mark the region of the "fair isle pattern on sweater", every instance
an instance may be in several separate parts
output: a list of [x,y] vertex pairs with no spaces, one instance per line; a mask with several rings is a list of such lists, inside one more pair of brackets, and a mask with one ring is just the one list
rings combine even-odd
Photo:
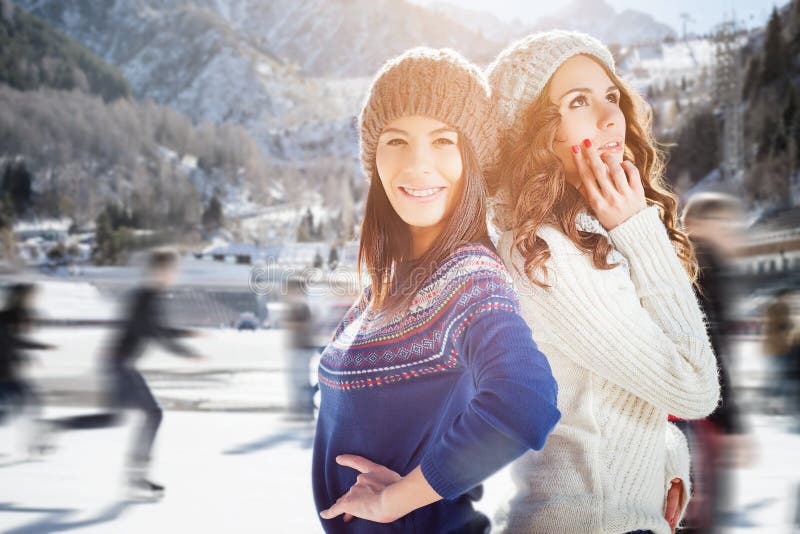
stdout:
[[499,310],[518,311],[518,298],[511,284],[511,279],[499,257],[483,244],[469,244],[459,248],[438,267],[415,297],[407,313],[401,316],[387,318],[382,313],[374,314],[368,305],[369,287],[364,291],[364,295],[347,313],[322,356],[319,368],[319,383],[335,389],[354,390],[380,386],[442,372],[460,366],[456,343],[473,318],[478,314]]

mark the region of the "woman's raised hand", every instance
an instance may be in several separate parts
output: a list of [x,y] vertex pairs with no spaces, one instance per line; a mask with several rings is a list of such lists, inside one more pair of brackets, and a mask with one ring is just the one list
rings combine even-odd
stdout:
[[647,207],[644,191],[639,171],[632,162],[625,160],[620,162],[613,156],[605,154],[601,155],[587,138],[581,147],[575,144],[572,148],[573,158],[581,180],[577,188],[605,230],[611,230],[631,217]]

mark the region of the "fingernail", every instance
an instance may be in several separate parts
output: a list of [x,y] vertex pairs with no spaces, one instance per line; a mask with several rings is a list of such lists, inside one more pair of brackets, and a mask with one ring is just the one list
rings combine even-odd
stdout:
[[674,483],[680,482],[681,479],[679,478],[675,478],[671,481]]
[[585,139],[583,142],[583,143],[586,148],[590,148],[592,145],[591,141],[589,139]]
[[580,147],[577,145],[573,145],[571,148],[571,149],[574,154],[578,154],[580,151]]

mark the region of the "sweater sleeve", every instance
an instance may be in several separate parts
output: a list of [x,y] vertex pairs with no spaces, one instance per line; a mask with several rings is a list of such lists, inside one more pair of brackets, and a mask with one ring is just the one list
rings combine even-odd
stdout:
[[454,499],[480,483],[492,474],[530,449],[541,450],[548,435],[561,417],[556,405],[557,387],[546,358],[536,347],[529,328],[515,310],[484,302],[468,316],[466,330],[456,348],[464,362],[471,370],[477,393],[443,436],[427,450],[421,461],[423,475],[436,492],[445,499]]
[[[563,348],[564,354],[576,363],[667,412],[684,419],[701,418],[712,412],[718,403],[719,389],[716,362],[707,334],[704,318],[690,284],[654,207],[642,211],[610,232],[613,242],[628,259],[631,270],[630,278],[622,269],[601,270],[594,268],[588,255],[579,250],[563,233],[551,228],[543,236],[550,247],[551,256],[547,263],[549,288],[542,288],[532,283],[523,273],[524,262],[516,249],[512,250],[511,272],[520,295],[523,316],[535,319],[538,326],[547,331],[549,339]],[[507,256],[509,239],[504,239],[499,252]]]

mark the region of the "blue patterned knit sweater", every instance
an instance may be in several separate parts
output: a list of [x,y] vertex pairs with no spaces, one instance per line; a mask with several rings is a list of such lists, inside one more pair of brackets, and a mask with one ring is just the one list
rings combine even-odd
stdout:
[[556,406],[557,387],[547,361],[535,345],[529,328],[518,314],[518,300],[508,274],[495,252],[482,244],[468,244],[457,249],[438,268],[415,297],[409,311],[401,317],[387,317],[368,306],[370,288],[348,312],[322,356],[319,371],[321,403],[313,454],[313,490],[318,511],[329,507],[354,484],[358,472],[335,463],[336,456],[345,453],[357,454],[405,475],[421,464],[424,477],[443,499],[386,525],[357,519],[345,524],[342,517],[323,521],[324,530],[331,533],[402,532],[484,532],[489,519],[473,509],[471,502],[481,496],[481,481],[529,449],[540,449],[561,415]]

